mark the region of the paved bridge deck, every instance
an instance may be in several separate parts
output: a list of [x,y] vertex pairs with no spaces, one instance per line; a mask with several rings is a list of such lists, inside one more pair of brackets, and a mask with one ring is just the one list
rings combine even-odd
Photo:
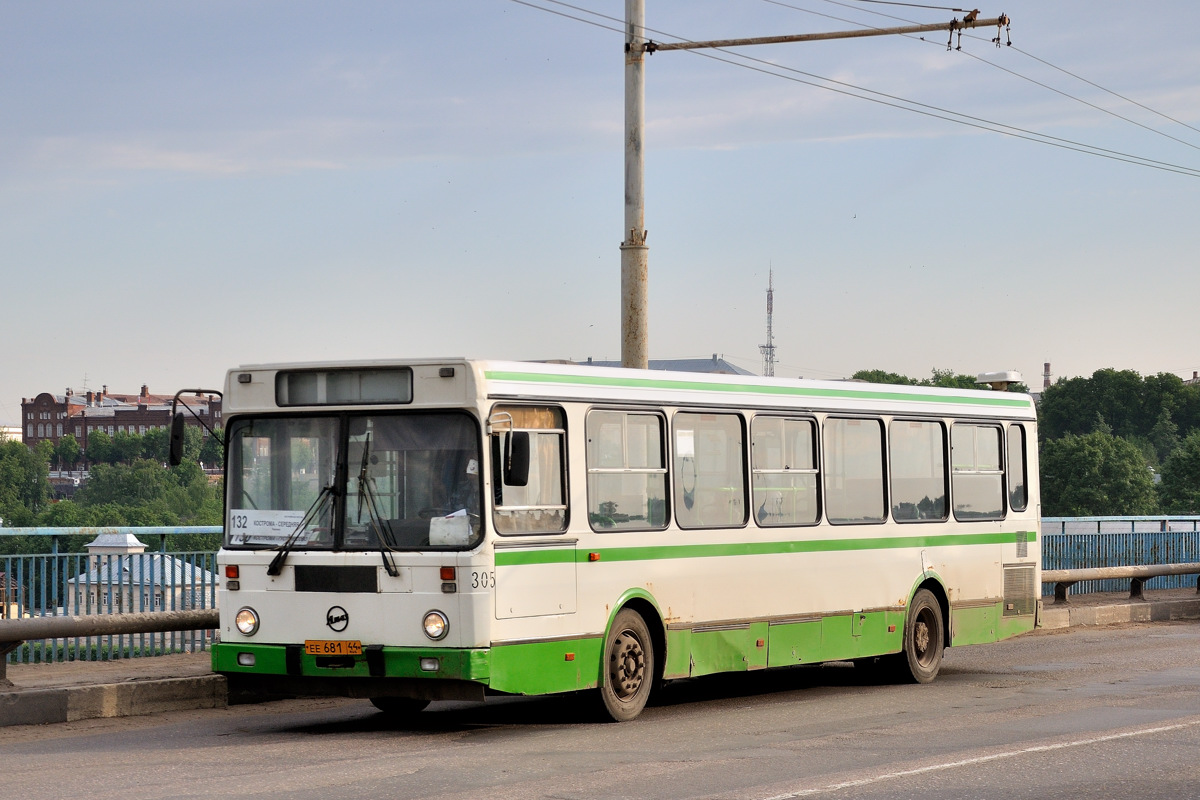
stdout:
[[[223,707],[229,703],[225,679],[211,672],[209,652],[103,661],[38,664],[10,663],[6,671],[12,686],[0,686],[0,726],[53,723],[100,717],[132,716],[188,709]],[[1042,627],[1047,629],[1077,626],[1193,619],[1200,619],[1200,594],[1191,589],[1147,591],[1145,601],[1131,600],[1127,592],[1072,596],[1068,605],[1056,605],[1048,599],[1043,606]]]

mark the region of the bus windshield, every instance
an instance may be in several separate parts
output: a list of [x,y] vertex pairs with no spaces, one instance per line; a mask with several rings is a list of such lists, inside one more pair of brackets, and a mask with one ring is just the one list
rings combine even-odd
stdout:
[[479,427],[469,415],[458,413],[413,414],[356,413],[336,415],[242,418],[231,424],[227,452],[227,509],[225,545],[233,548],[308,550],[379,550],[460,549],[476,545],[481,535],[479,506],[481,487]]

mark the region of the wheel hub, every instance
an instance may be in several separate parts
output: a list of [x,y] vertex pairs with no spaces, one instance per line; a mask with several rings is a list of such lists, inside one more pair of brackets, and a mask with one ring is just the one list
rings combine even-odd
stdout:
[[624,632],[615,640],[610,660],[610,681],[613,691],[623,699],[635,695],[644,680],[645,655],[639,640],[629,632]]

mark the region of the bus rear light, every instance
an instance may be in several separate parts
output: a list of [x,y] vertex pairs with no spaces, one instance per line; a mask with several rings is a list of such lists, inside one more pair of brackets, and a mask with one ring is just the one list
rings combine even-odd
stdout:
[[440,666],[440,661],[438,658],[430,657],[424,657],[420,659],[420,670],[428,672],[435,672],[439,670]]
[[225,565],[225,577],[228,579],[239,579],[239,565]]
[[443,581],[452,581],[456,580],[456,571],[454,566],[444,566],[440,568],[440,579]]
[[240,590],[240,580],[228,580],[226,583],[226,589],[230,591],[236,591]]

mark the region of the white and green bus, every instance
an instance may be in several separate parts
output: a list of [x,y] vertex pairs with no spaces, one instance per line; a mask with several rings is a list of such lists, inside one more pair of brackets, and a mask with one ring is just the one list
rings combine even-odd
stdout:
[[479,700],[492,693],[531,695],[596,690],[604,712],[615,720],[633,719],[662,680],[819,662],[855,660],[911,682],[935,678],[946,646],[997,641],[1035,628],[1040,580],[1038,473],[1034,406],[1029,396],[1015,393],[456,359],[247,366],[229,371],[224,396],[226,443],[226,534],[221,554],[220,643],[213,647],[213,669],[239,681],[283,692],[363,697],[389,713],[415,713],[434,699]]

